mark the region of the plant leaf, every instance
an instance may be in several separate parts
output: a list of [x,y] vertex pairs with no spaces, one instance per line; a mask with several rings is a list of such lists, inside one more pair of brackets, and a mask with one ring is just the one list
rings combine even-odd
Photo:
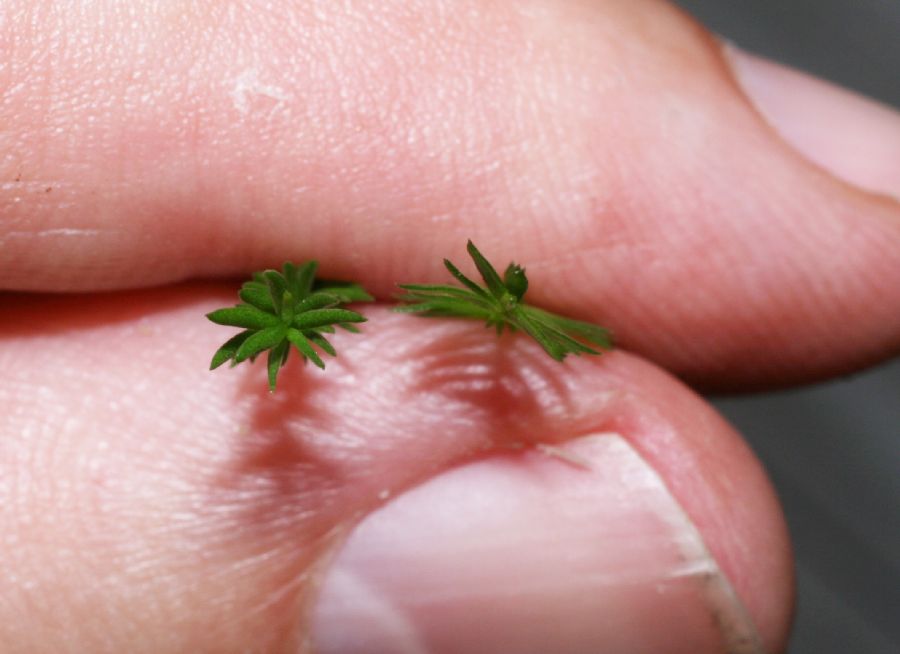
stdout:
[[276,325],[280,323],[279,319],[275,316],[265,312],[256,307],[248,305],[238,305],[234,307],[217,310],[205,315],[207,318],[216,324],[254,329],[262,329]]
[[443,262],[448,271],[459,281],[477,295],[489,298],[492,296],[487,291],[462,273],[454,264],[447,259],[444,259]]
[[523,310],[534,318],[549,325],[562,332],[572,334],[604,349],[612,349],[612,336],[609,330],[594,324],[563,317],[532,306],[523,306]]
[[315,292],[320,292],[330,294],[338,297],[342,303],[366,302],[371,302],[375,299],[360,284],[339,282],[328,280],[321,280],[316,282],[313,288]]
[[308,311],[298,315],[294,318],[293,325],[299,329],[308,329],[335,323],[347,323],[364,322],[367,320],[362,315],[356,312],[344,309],[332,308],[330,309],[319,309]]
[[470,239],[467,244],[467,251],[474,262],[492,295],[498,299],[502,298],[507,289],[499,275],[492,265],[483,256]]
[[563,361],[567,353],[565,348],[558,343],[541,325],[527,316],[523,315],[518,322],[522,329],[532,336],[551,357],[558,361]]
[[285,281],[286,288],[292,295],[294,297],[299,299],[306,294],[301,292],[298,283],[298,270],[297,266],[290,262],[284,262],[282,269],[282,275]]
[[252,281],[243,284],[239,292],[239,297],[246,303],[268,313],[274,313],[274,307],[266,284]]
[[487,308],[496,306],[495,300],[484,292],[476,293],[467,289],[452,286],[436,285],[407,285],[398,286],[408,292],[399,296],[399,300],[407,302],[426,300],[439,297],[450,297],[478,304]]
[[402,313],[419,313],[434,317],[455,317],[491,320],[495,318],[497,314],[493,311],[482,306],[470,302],[462,301],[451,298],[443,298],[437,297],[414,304],[396,306],[395,311]]
[[325,364],[315,351],[307,338],[298,330],[292,328],[287,331],[287,339],[296,346],[299,352],[306,358],[310,360],[321,369],[325,369]]
[[601,352],[589,346],[566,333],[556,329],[550,325],[539,321],[535,321],[543,329],[545,333],[563,348],[567,354],[574,354],[578,355],[582,353],[593,354],[600,354]]
[[237,350],[243,343],[253,332],[252,330],[246,330],[241,332],[227,341],[217,350],[212,359],[210,366],[210,370],[214,370],[235,356]]
[[282,308],[282,301],[284,293],[287,289],[287,284],[282,274],[274,270],[265,270],[263,274],[267,283],[275,312],[280,315]]
[[281,367],[285,364],[289,350],[289,344],[287,340],[282,340],[274,348],[269,351],[267,364],[269,388],[270,392],[274,392],[276,387],[277,375]]
[[322,291],[316,291],[303,299],[299,304],[297,308],[297,314],[311,310],[337,306],[342,302],[341,298],[334,294]]
[[415,293],[434,293],[450,295],[461,297],[463,296],[468,297],[482,298],[484,293],[476,293],[470,290],[448,285],[426,284],[398,284],[399,288]]
[[312,292],[315,275],[318,268],[318,261],[309,261],[298,268],[297,281],[297,298],[304,298]]
[[321,334],[315,332],[311,332],[305,335],[309,340],[331,356],[337,356],[336,350],[328,340]]
[[275,326],[267,328],[252,335],[240,346],[235,354],[234,360],[237,364],[244,360],[257,355],[264,350],[275,347],[280,341],[284,339],[287,329],[282,323]]
[[295,296],[287,289],[282,296],[282,307],[280,315],[282,322],[289,324],[294,318],[297,312],[297,303],[295,300]]
[[552,321],[546,319],[559,318],[553,314],[541,311],[533,312],[528,311],[533,307],[520,307],[516,312],[516,323],[521,324],[523,328],[540,331],[544,338],[554,343],[554,348],[561,352],[563,357],[569,354],[579,355],[583,353],[598,355],[602,353],[578,340],[564,330],[555,325]]

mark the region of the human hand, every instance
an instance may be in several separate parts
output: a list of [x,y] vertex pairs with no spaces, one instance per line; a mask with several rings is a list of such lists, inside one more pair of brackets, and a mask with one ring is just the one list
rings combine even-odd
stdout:
[[[740,67],[768,122],[745,96],[716,41],[660,1],[595,3],[424,3],[235,5],[6,3],[0,11],[1,280],[7,290],[87,292],[73,296],[7,294],[2,298],[0,500],[2,508],[0,638],[14,652],[192,652],[295,651],[303,642],[330,651],[713,652],[740,636],[776,652],[786,637],[791,598],[789,548],[777,504],[756,460],[711,409],[661,368],[704,388],[746,389],[799,382],[857,369],[898,350],[900,211],[898,203],[900,124],[891,113],[788,79]],[[344,339],[325,373],[289,365],[272,397],[258,369],[206,372],[207,360],[224,335],[201,316],[233,298],[233,284],[176,282],[238,275],[287,260],[319,259],[327,276],[357,280],[388,301],[397,281],[443,280],[440,257],[459,258],[469,236],[494,260],[526,264],[536,304],[612,327],[624,352],[557,365],[525,340],[495,338],[476,324],[425,322],[371,308],[364,336]],[[784,97],[811,104],[800,133],[771,110]],[[834,141],[857,136],[863,157],[848,159]],[[841,114],[839,131],[823,123],[822,106]]]

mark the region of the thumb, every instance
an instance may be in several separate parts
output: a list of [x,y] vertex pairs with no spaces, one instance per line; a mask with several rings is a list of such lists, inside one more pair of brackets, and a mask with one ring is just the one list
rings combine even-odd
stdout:
[[261,364],[210,373],[206,364],[223,334],[201,316],[234,295],[231,288],[192,287],[80,297],[23,297],[0,325],[0,360],[8,374],[0,390],[0,575],[6,581],[0,601],[0,641],[12,652],[292,652],[353,652],[691,653],[778,651],[785,640],[791,605],[791,566],[785,529],[774,495],[753,455],[709,406],[656,367],[621,351],[558,365],[526,338],[498,337],[472,322],[419,321],[370,306],[364,337],[335,335],[339,356],[323,371],[289,362],[275,395],[268,394]]

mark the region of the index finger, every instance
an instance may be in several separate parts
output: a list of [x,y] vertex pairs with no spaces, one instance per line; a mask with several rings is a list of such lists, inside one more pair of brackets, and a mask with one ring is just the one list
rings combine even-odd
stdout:
[[235,275],[290,259],[318,258],[324,274],[358,280],[385,299],[399,282],[442,280],[441,257],[462,261],[466,237],[502,265],[512,258],[528,267],[532,302],[611,327],[622,344],[699,383],[721,386],[780,384],[846,371],[890,354],[900,348],[900,209],[895,201],[846,185],[798,156],[768,127],[739,91],[716,46],[695,25],[662,3],[601,3],[589,9],[538,2],[505,6],[476,3],[448,18],[426,6],[386,2],[363,19],[346,7],[318,14],[306,6],[289,6],[276,16],[261,6],[245,13],[214,4],[188,16],[100,3],[76,15],[60,13],[51,3],[9,3],[3,37],[6,84],[0,111],[6,155],[1,170],[0,280],[8,290],[81,291],[163,284],[190,278]]

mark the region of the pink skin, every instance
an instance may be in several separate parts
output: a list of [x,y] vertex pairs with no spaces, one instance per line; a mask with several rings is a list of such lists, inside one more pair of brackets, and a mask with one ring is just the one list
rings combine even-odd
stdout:
[[[0,284],[19,291],[123,291],[75,298],[5,295],[0,320],[0,525],[0,571],[14,591],[0,594],[0,641],[21,643],[21,651],[119,651],[138,635],[149,651],[281,651],[302,633],[314,594],[309,579],[355,523],[377,505],[378,488],[405,489],[465,460],[503,450],[512,438],[567,440],[594,429],[618,429],[655,468],[698,527],[773,652],[786,641],[792,595],[789,549],[779,510],[760,467],[728,426],[684,386],[641,357],[706,387],[741,388],[786,384],[860,368],[900,348],[900,204],[849,185],[803,158],[776,134],[742,93],[710,35],[665,4],[650,1],[451,3],[365,2],[352,12],[314,3],[280,4],[277,13],[225,3],[94,3],[77,9],[52,3],[6,2],[0,15]],[[233,288],[210,284],[132,291],[187,279],[241,275],[289,259],[318,258],[327,276],[360,279],[384,300],[398,281],[444,280],[440,257],[463,261],[468,236],[493,260],[527,264],[535,303],[613,327],[625,352],[556,366],[521,338],[493,342],[477,325],[420,322],[374,309],[364,337],[340,338],[341,356],[323,375],[292,363],[283,373],[278,394],[269,398],[260,366],[207,373],[208,358],[227,334],[199,316],[234,299]],[[548,385],[522,396],[451,391],[441,382],[468,361],[503,379],[536,370]],[[372,383],[392,394],[359,392]]]

